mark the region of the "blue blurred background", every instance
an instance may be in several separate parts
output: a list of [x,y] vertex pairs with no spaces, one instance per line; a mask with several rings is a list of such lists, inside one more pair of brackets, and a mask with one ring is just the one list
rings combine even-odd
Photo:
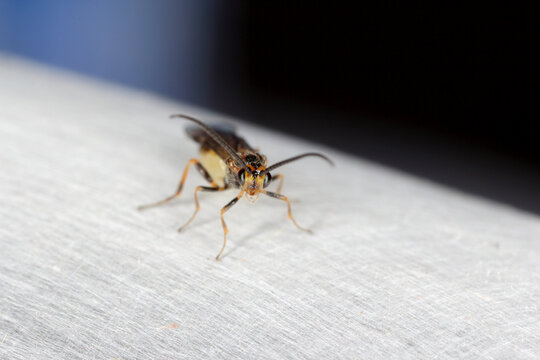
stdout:
[[155,93],[232,115],[318,142],[457,188],[540,213],[540,141],[538,137],[539,82],[535,75],[538,64],[535,14],[526,4],[469,4],[431,3],[424,6],[370,2],[357,7],[339,2],[260,2],[213,0],[200,1],[190,0],[92,0],[0,0],[0,50],[48,64]]
[[216,50],[219,35],[217,26],[218,14],[225,3],[215,0],[200,1],[192,0],[183,1],[167,0],[152,1],[142,0],[108,0],[75,1],[71,0],[37,1],[20,0],[10,1],[0,0],[0,48],[19,55],[129,86],[145,89],[189,102],[207,105],[212,96],[210,86],[213,80],[214,62],[220,58]]

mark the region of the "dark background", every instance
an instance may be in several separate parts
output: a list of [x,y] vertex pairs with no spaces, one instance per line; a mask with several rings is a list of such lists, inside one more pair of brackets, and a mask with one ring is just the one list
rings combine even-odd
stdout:
[[422,6],[405,3],[359,3],[354,7],[332,2],[273,2],[140,0],[98,1],[0,1],[0,49],[43,62],[158,93],[288,132],[466,191],[540,214],[540,142],[538,138],[538,79],[535,73],[538,65],[537,11],[526,5],[445,5],[438,2]]

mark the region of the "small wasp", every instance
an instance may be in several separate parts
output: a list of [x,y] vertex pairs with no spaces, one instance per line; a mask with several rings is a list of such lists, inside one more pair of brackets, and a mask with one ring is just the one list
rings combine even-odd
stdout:
[[[293,217],[289,200],[286,196],[280,194],[283,182],[283,175],[279,174],[272,176],[271,171],[291,162],[310,156],[316,156],[328,161],[333,167],[333,162],[323,154],[312,152],[299,155],[279,162],[267,167],[267,158],[248,145],[246,141],[231,131],[209,126],[197,119],[186,115],[178,114],[169,117],[187,119],[199,125],[187,127],[186,133],[200,145],[200,157],[189,160],[185,168],[176,192],[172,195],[156,203],[140,206],[139,210],[162,205],[176,198],[180,197],[190,166],[194,164],[204,178],[209,182],[211,186],[197,186],[194,191],[195,211],[191,217],[178,231],[184,230],[194,219],[200,208],[197,193],[200,191],[217,192],[232,188],[240,189],[239,194],[221,209],[220,216],[224,234],[223,245],[215,259],[219,260],[226,246],[228,229],[223,217],[224,213],[232,207],[244,194],[250,202],[255,202],[261,193],[286,202],[288,210],[288,217],[298,229],[308,232],[310,231],[299,226]],[[278,179],[279,181],[277,192],[266,191],[266,187]]]

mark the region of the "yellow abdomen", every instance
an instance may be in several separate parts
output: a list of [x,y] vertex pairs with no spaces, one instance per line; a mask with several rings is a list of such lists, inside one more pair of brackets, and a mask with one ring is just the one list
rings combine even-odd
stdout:
[[224,161],[212,150],[208,149],[202,149],[200,153],[199,159],[201,164],[207,171],[211,177],[219,187],[223,187],[226,173],[226,165]]

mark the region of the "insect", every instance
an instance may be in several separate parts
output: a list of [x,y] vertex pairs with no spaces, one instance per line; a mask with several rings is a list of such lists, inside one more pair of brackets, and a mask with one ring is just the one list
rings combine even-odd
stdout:
[[[187,127],[186,132],[193,139],[201,145],[199,159],[195,158],[190,159],[185,168],[176,192],[172,195],[156,203],[140,206],[139,210],[145,209],[165,204],[181,195],[184,184],[191,166],[194,165],[211,186],[197,186],[194,191],[195,211],[191,217],[178,231],[184,230],[195,218],[200,208],[197,195],[199,191],[218,192],[233,188],[240,189],[239,194],[221,209],[220,216],[224,234],[222,247],[215,259],[219,260],[226,246],[228,229],[223,216],[244,194],[250,202],[255,202],[261,193],[286,202],[288,217],[299,230],[311,232],[298,225],[293,216],[289,199],[280,193],[283,183],[283,175],[279,174],[272,176],[271,171],[287,164],[305,157],[314,156],[319,157],[329,162],[333,167],[333,162],[323,154],[312,152],[295,156],[268,166],[266,156],[259,153],[233,131],[208,126],[201,121],[190,116],[179,114],[169,116],[173,118],[182,118],[199,125]],[[273,192],[266,190],[267,186],[279,179],[277,191]]]

